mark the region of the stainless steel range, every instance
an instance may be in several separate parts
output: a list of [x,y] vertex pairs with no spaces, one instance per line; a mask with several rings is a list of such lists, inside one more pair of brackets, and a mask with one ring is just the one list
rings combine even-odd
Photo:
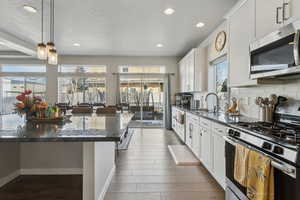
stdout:
[[226,142],[225,148],[226,160],[226,181],[227,185],[226,194],[226,200],[247,200],[246,191],[247,189],[234,180],[234,169],[235,147],[237,143],[247,147],[268,157],[273,161],[271,163],[274,168],[275,188],[275,200],[300,200],[300,123],[300,119],[294,119],[289,123],[285,123],[281,122],[277,123],[253,122],[239,122],[231,125],[233,127],[228,129],[228,134],[225,138]]

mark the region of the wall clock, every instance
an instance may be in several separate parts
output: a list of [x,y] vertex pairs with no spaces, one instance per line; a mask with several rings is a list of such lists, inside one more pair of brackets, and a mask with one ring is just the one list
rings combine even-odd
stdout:
[[227,38],[226,37],[226,32],[224,31],[222,31],[218,33],[216,38],[215,41],[215,47],[216,51],[220,52],[221,51],[224,49],[226,42]]

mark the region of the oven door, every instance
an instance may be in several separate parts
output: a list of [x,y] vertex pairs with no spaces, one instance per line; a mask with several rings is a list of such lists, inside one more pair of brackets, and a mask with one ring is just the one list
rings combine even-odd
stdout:
[[[250,76],[253,79],[271,77],[280,76],[284,76],[290,74],[300,74],[299,51],[299,41],[300,33],[298,29],[297,31],[291,34],[278,39],[278,38],[272,42],[265,45],[258,46],[257,44],[250,46],[250,55],[251,59]],[[263,43],[262,41],[259,42]]]
[[[299,176],[300,170],[295,168],[296,172],[292,175],[287,173],[290,170],[282,168],[282,163],[277,165],[274,164],[275,192],[275,200],[300,200],[300,183]],[[235,148],[235,141],[231,141],[226,136],[225,152],[226,160],[226,200],[233,200],[237,199],[242,200],[248,200],[246,193],[247,189],[238,183],[234,178],[234,170]],[[273,162],[276,163],[278,162]]]

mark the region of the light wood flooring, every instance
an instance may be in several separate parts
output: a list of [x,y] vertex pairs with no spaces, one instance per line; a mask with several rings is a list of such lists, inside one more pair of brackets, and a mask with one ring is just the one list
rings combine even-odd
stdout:
[[225,200],[224,191],[202,166],[176,166],[168,150],[167,144],[180,144],[179,140],[172,131],[166,131],[162,129],[136,129],[136,130],[128,150],[120,152],[118,157],[116,173],[113,179],[105,198],[105,200]]

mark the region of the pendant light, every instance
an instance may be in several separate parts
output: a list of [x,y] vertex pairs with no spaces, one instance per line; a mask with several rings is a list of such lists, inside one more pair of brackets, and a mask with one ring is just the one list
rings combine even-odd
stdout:
[[50,42],[47,43],[48,62],[48,64],[55,65],[57,65],[58,61],[58,55],[56,49],[55,51],[54,38],[54,0],[50,0]]
[[43,18],[44,12],[43,14],[44,8],[44,2],[45,1],[41,0],[41,43],[38,44],[37,49],[37,55],[38,59],[42,60],[46,60],[47,59],[47,55],[46,46],[43,42],[43,20],[44,22]]

